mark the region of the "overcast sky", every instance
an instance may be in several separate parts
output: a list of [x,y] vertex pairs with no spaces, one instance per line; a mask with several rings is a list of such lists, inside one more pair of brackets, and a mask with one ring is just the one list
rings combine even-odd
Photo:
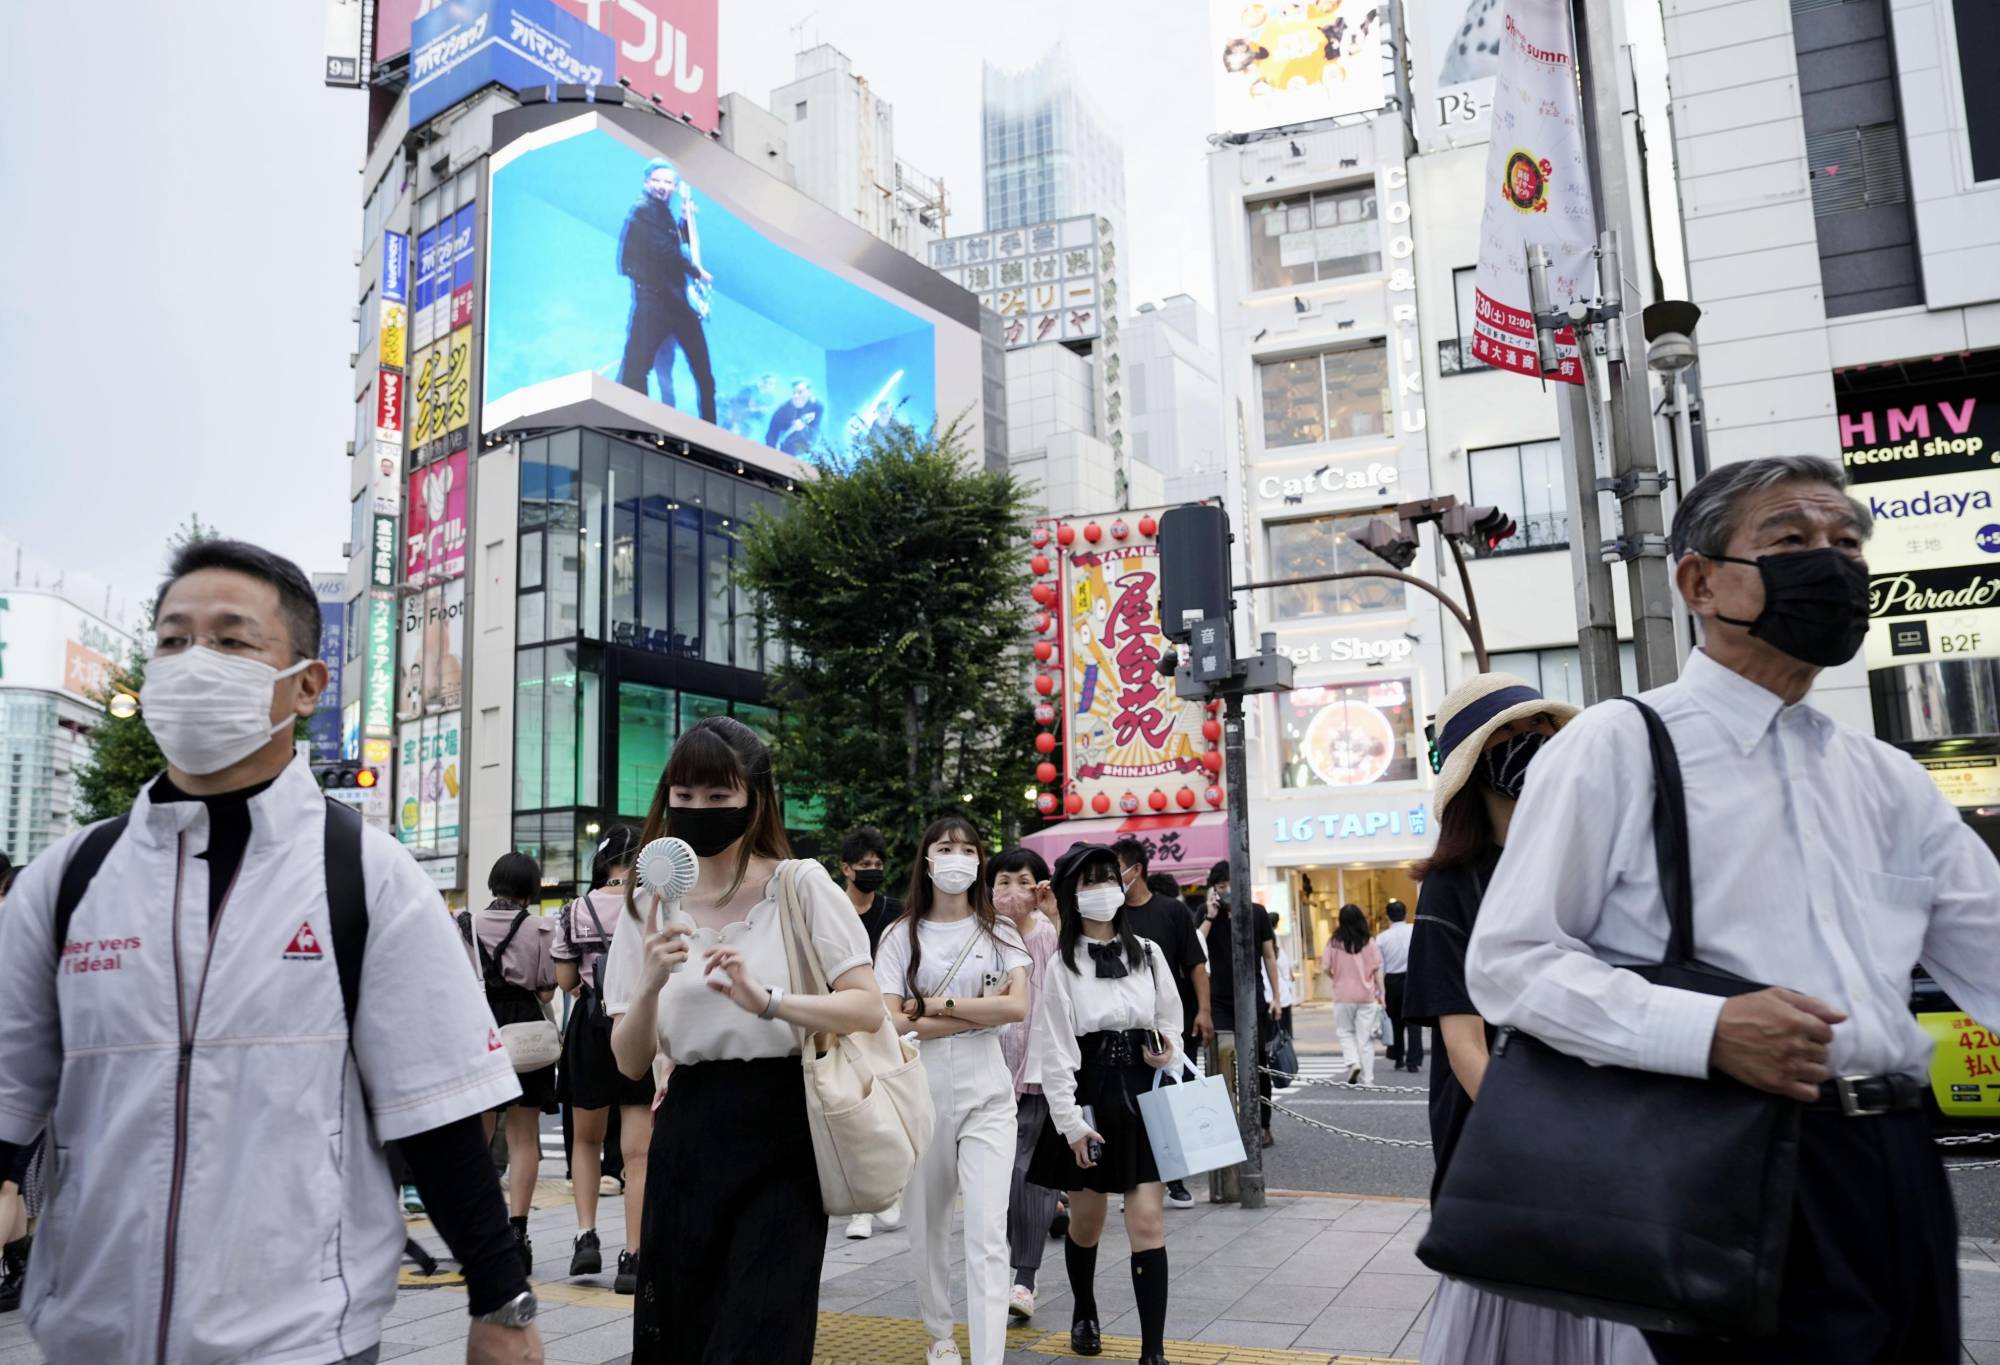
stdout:
[[[352,349],[366,97],[321,85],[323,7],[309,0],[251,6],[123,4],[108,27],[100,6],[31,3],[12,7],[8,34],[20,52],[89,53],[87,72],[62,62],[18,62],[0,94],[0,173],[11,190],[0,224],[0,255],[10,266],[0,297],[0,400],[9,422],[0,468],[0,529],[48,560],[140,596],[158,579],[166,536],[190,514],[294,557],[309,571],[337,569],[348,526],[345,444],[352,431]],[[978,130],[981,59],[1021,68],[1061,40],[1100,114],[1126,145],[1128,307],[1180,291],[1213,302],[1204,163],[1208,118],[1205,5],[1132,0],[1021,0],[1004,7],[953,0],[723,0],[720,88],[767,101],[771,89],[792,79],[794,51],[822,40],[839,46],[896,112],[897,153],[949,186],[952,232],[983,227]]]

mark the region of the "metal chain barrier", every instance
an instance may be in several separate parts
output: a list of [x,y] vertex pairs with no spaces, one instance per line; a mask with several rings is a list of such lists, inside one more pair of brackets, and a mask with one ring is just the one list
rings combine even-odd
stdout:
[[1364,1134],[1340,1128],[1306,1116],[1273,1101],[1269,1105],[1273,1112],[1285,1115],[1307,1126],[1340,1136],[1371,1144],[1393,1147],[1430,1149],[1433,1145],[1430,1141],[1396,1139]]
[[[1331,1088],[1370,1093],[1428,1095],[1428,1086],[1373,1086],[1328,1079],[1307,1079],[1295,1076],[1282,1089]],[[1285,1074],[1268,1067],[1260,1067],[1259,1071],[1272,1078],[1274,1082],[1285,1079]]]

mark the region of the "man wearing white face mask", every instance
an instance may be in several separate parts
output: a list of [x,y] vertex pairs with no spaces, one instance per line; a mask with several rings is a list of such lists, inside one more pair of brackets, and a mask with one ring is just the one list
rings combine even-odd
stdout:
[[53,1176],[27,1296],[28,1327],[50,1360],[328,1365],[376,1360],[405,1236],[381,1143],[396,1139],[434,1223],[466,1270],[471,1323],[468,1362],[540,1362],[534,1299],[514,1250],[477,1116],[520,1091],[435,889],[396,843],[325,800],[290,737],[326,686],[315,594],[295,565],[246,543],[206,540],[179,553],[156,607],[156,645],[141,696],[142,715],[169,764],[123,816],[56,844],[22,875],[0,927],[0,1165],[46,1122]]
[[920,1311],[931,1340],[926,1365],[961,1365],[953,1335],[949,1244],[955,1194],[963,1197],[968,1326],[974,1365],[1002,1365],[1009,1297],[1008,1208],[1016,1142],[1014,1084],[997,1028],[1026,1019],[1031,958],[1013,924],[997,918],[982,872],[983,847],[973,826],[960,816],[938,819],[923,835],[904,918],[883,933],[876,971],[888,1009],[901,1028],[916,1033],[937,1116],[936,1130],[904,1197]]

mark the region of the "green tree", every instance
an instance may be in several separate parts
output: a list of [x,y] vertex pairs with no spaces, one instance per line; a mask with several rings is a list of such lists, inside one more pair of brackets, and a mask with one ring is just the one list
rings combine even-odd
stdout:
[[946,809],[964,809],[994,841],[1011,838],[1027,810],[1022,793],[1031,783],[1033,726],[1022,643],[1028,592],[1027,493],[1015,479],[969,466],[961,428],[956,424],[941,433],[899,428],[877,435],[852,459],[830,461],[819,478],[801,483],[782,516],[758,519],[743,535],[744,580],[762,602],[767,633],[790,648],[790,661],[772,671],[773,691],[786,716],[777,745],[778,773],[790,798],[822,801],[829,834],[874,823],[906,866],[924,823]]
[[[121,693],[136,699],[144,682],[149,636],[153,627],[154,603],[144,606],[145,630],[126,663],[113,672],[108,688],[94,699],[107,709],[100,723],[85,737],[89,755],[76,774],[78,800],[75,818],[79,824],[93,822],[127,813],[144,785],[166,768],[165,760],[136,709],[121,718],[111,708]],[[217,536],[216,527],[202,523],[198,515],[191,514],[186,524],[177,528],[167,541],[168,560],[189,544]]]

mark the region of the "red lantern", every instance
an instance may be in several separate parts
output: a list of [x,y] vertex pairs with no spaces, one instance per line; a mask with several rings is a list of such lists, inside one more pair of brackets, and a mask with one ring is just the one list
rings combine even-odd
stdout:
[[1046,583],[1036,583],[1033,588],[1031,594],[1035,602],[1045,607],[1052,607],[1056,600],[1056,590],[1053,585]]
[[1038,811],[1045,816],[1052,816],[1056,814],[1059,808],[1059,800],[1054,794],[1045,792],[1040,795],[1037,800]]
[[1038,725],[1048,726],[1054,724],[1056,719],[1056,712],[1054,706],[1045,702],[1037,704],[1034,709],[1033,718]]
[[1213,808],[1219,808],[1223,803],[1224,796],[1221,788],[1211,785],[1206,789],[1205,796],[1208,805]]
[[1114,521],[1111,528],[1111,534],[1115,540],[1124,541],[1129,535],[1129,528],[1122,518]]
[[1050,661],[1055,650],[1052,642],[1044,640],[1034,643],[1033,652],[1035,659],[1039,662],[1046,663]]
[[1148,515],[1140,517],[1139,530],[1142,536],[1150,538],[1156,534],[1158,527],[1156,519]]
[[1092,522],[1085,526],[1084,534],[1087,541],[1094,544],[1102,540],[1103,530],[1099,524]]
[[1074,528],[1068,525],[1061,525],[1056,534],[1056,538],[1059,544],[1066,547],[1072,545],[1076,534]]
[[1035,736],[1035,747],[1038,753],[1045,755],[1051,754],[1056,749],[1056,737],[1052,732],[1044,731]]
[[1050,536],[1046,527],[1036,526],[1031,533],[1031,543],[1034,548],[1041,549],[1049,543]]
[[1212,750],[1202,754],[1202,764],[1212,773],[1219,773],[1223,766],[1223,756],[1220,752]]
[[1109,812],[1112,804],[1111,799],[1105,793],[1097,793],[1092,800],[1092,808],[1096,814],[1103,815]]
[[1169,803],[1168,797],[1164,791],[1156,789],[1149,794],[1148,803],[1154,811],[1164,811]]
[[1031,571],[1038,576],[1044,576],[1050,572],[1050,562],[1046,556],[1038,554],[1031,558]]
[[1128,791],[1121,796],[1118,803],[1121,811],[1126,814],[1135,814],[1139,808],[1139,800],[1135,794]]
[[1037,692],[1045,696],[1052,694],[1055,689],[1055,681],[1053,675],[1046,673],[1042,673],[1037,675],[1034,681],[1034,686]]
[[1176,794],[1175,800],[1182,809],[1192,809],[1196,803],[1196,797],[1194,792],[1191,788],[1183,787]]
[[1222,727],[1220,723],[1212,719],[1205,719],[1202,725],[1202,732],[1204,739],[1211,743],[1219,742],[1222,735]]
[[1065,804],[1067,813],[1072,816],[1080,814],[1084,807],[1083,798],[1078,794],[1072,793],[1067,796]]
[[1036,781],[1044,786],[1054,783],[1059,775],[1058,770],[1053,763],[1043,762],[1036,767]]
[[1054,627],[1054,617],[1050,614],[1045,612],[1037,615],[1034,622],[1034,627],[1037,633],[1047,633]]

